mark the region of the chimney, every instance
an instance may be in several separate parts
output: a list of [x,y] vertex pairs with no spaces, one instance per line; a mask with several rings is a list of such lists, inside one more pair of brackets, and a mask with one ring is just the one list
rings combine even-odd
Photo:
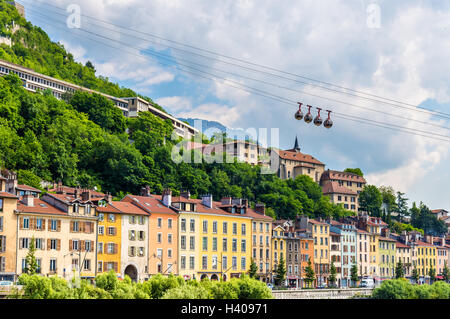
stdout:
[[164,205],[168,207],[171,206],[172,200],[172,193],[171,189],[164,189],[162,195],[162,200]]
[[26,193],[23,197],[22,201],[26,206],[33,207],[34,205],[34,196],[32,195],[28,192],[26,192]]
[[[89,201],[91,198],[91,190],[84,190],[81,194],[81,200],[84,201]],[[74,191],[77,192],[77,189]]]
[[151,195],[151,193],[149,185],[145,185],[147,186],[142,187],[140,191],[140,195],[144,197],[150,197]]
[[202,196],[202,204],[207,207],[212,208],[212,196],[211,194],[207,194]]
[[64,190],[63,189],[62,182],[63,181],[59,180],[57,186],[57,194],[65,194]]
[[74,191],[74,197],[75,199],[79,199],[81,194],[81,189],[78,187],[76,187]]
[[106,202],[110,204],[112,201],[112,197],[111,193],[108,192],[105,197]]
[[232,197],[224,197],[223,199],[222,197],[221,204],[224,205],[231,205],[232,201]]
[[188,199],[190,198],[190,191],[188,190],[181,190],[180,192],[180,196],[185,198]]
[[255,212],[256,212],[262,215],[265,215],[265,204],[261,203],[256,203],[255,206]]

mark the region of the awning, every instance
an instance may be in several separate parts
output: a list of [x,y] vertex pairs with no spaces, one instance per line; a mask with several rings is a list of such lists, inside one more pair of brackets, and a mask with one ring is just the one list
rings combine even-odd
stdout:
[[436,279],[442,280],[445,278],[442,276],[436,276]]

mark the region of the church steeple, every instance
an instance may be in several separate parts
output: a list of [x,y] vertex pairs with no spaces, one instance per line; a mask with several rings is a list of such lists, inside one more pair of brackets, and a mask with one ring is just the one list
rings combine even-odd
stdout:
[[297,152],[300,152],[300,149],[297,136],[296,136],[295,140],[295,144],[293,149]]

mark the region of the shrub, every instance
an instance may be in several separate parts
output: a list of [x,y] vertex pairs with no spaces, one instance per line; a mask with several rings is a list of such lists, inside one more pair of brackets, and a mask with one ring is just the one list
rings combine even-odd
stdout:
[[395,279],[393,280],[387,280],[383,282],[379,288],[374,289],[372,294],[372,298],[377,299],[410,299],[414,298],[414,289],[412,285],[405,279]]
[[162,299],[210,299],[210,295],[209,291],[205,288],[201,286],[187,285],[169,289],[164,294],[161,298]]

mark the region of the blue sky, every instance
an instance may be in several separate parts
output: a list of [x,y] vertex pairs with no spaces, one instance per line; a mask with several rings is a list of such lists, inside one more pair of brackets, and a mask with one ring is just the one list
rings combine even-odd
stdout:
[[[93,1],[82,0],[78,2],[82,14],[122,26],[245,60],[415,105],[450,113],[450,64],[448,58],[450,51],[450,4],[442,1],[367,1],[363,0],[341,1],[286,0],[282,2],[241,0],[216,2],[171,0]],[[65,26],[68,13],[47,7],[43,2],[25,0],[26,16],[46,31],[54,41],[61,41],[80,62],[92,61],[100,74],[150,97],[175,116],[201,118],[218,121],[231,128],[279,128],[281,148],[291,148],[297,134],[303,152],[313,155],[332,169],[340,170],[349,167],[361,167],[369,183],[379,185],[390,185],[403,192],[413,201],[422,201],[431,208],[450,208],[449,173],[449,143],[334,118],[334,127],[328,130],[296,121],[293,116],[297,106],[284,104],[231,87],[223,80],[209,80],[181,72],[172,66],[185,63],[184,59],[203,64],[202,71],[213,73],[219,68],[241,76],[219,73],[223,77],[289,99],[351,115],[449,136],[449,130],[438,126],[450,126],[450,122],[430,115],[319,89],[315,87],[251,72],[145,41],[146,36],[118,29],[116,33],[103,28],[115,28],[110,25],[94,25],[86,18],[81,18],[81,27],[112,38],[133,47],[144,48],[168,55],[177,61],[168,66],[166,61],[131,48],[118,50],[102,45],[101,41],[117,46],[119,44],[104,39],[95,41],[89,39],[95,37]],[[292,89],[286,90],[243,78],[250,77]],[[57,7],[66,8],[71,1],[51,1]],[[380,114],[350,104],[378,110]],[[334,102],[308,94],[339,100]],[[44,18],[42,12],[53,19]],[[397,118],[405,117],[416,121]]]

